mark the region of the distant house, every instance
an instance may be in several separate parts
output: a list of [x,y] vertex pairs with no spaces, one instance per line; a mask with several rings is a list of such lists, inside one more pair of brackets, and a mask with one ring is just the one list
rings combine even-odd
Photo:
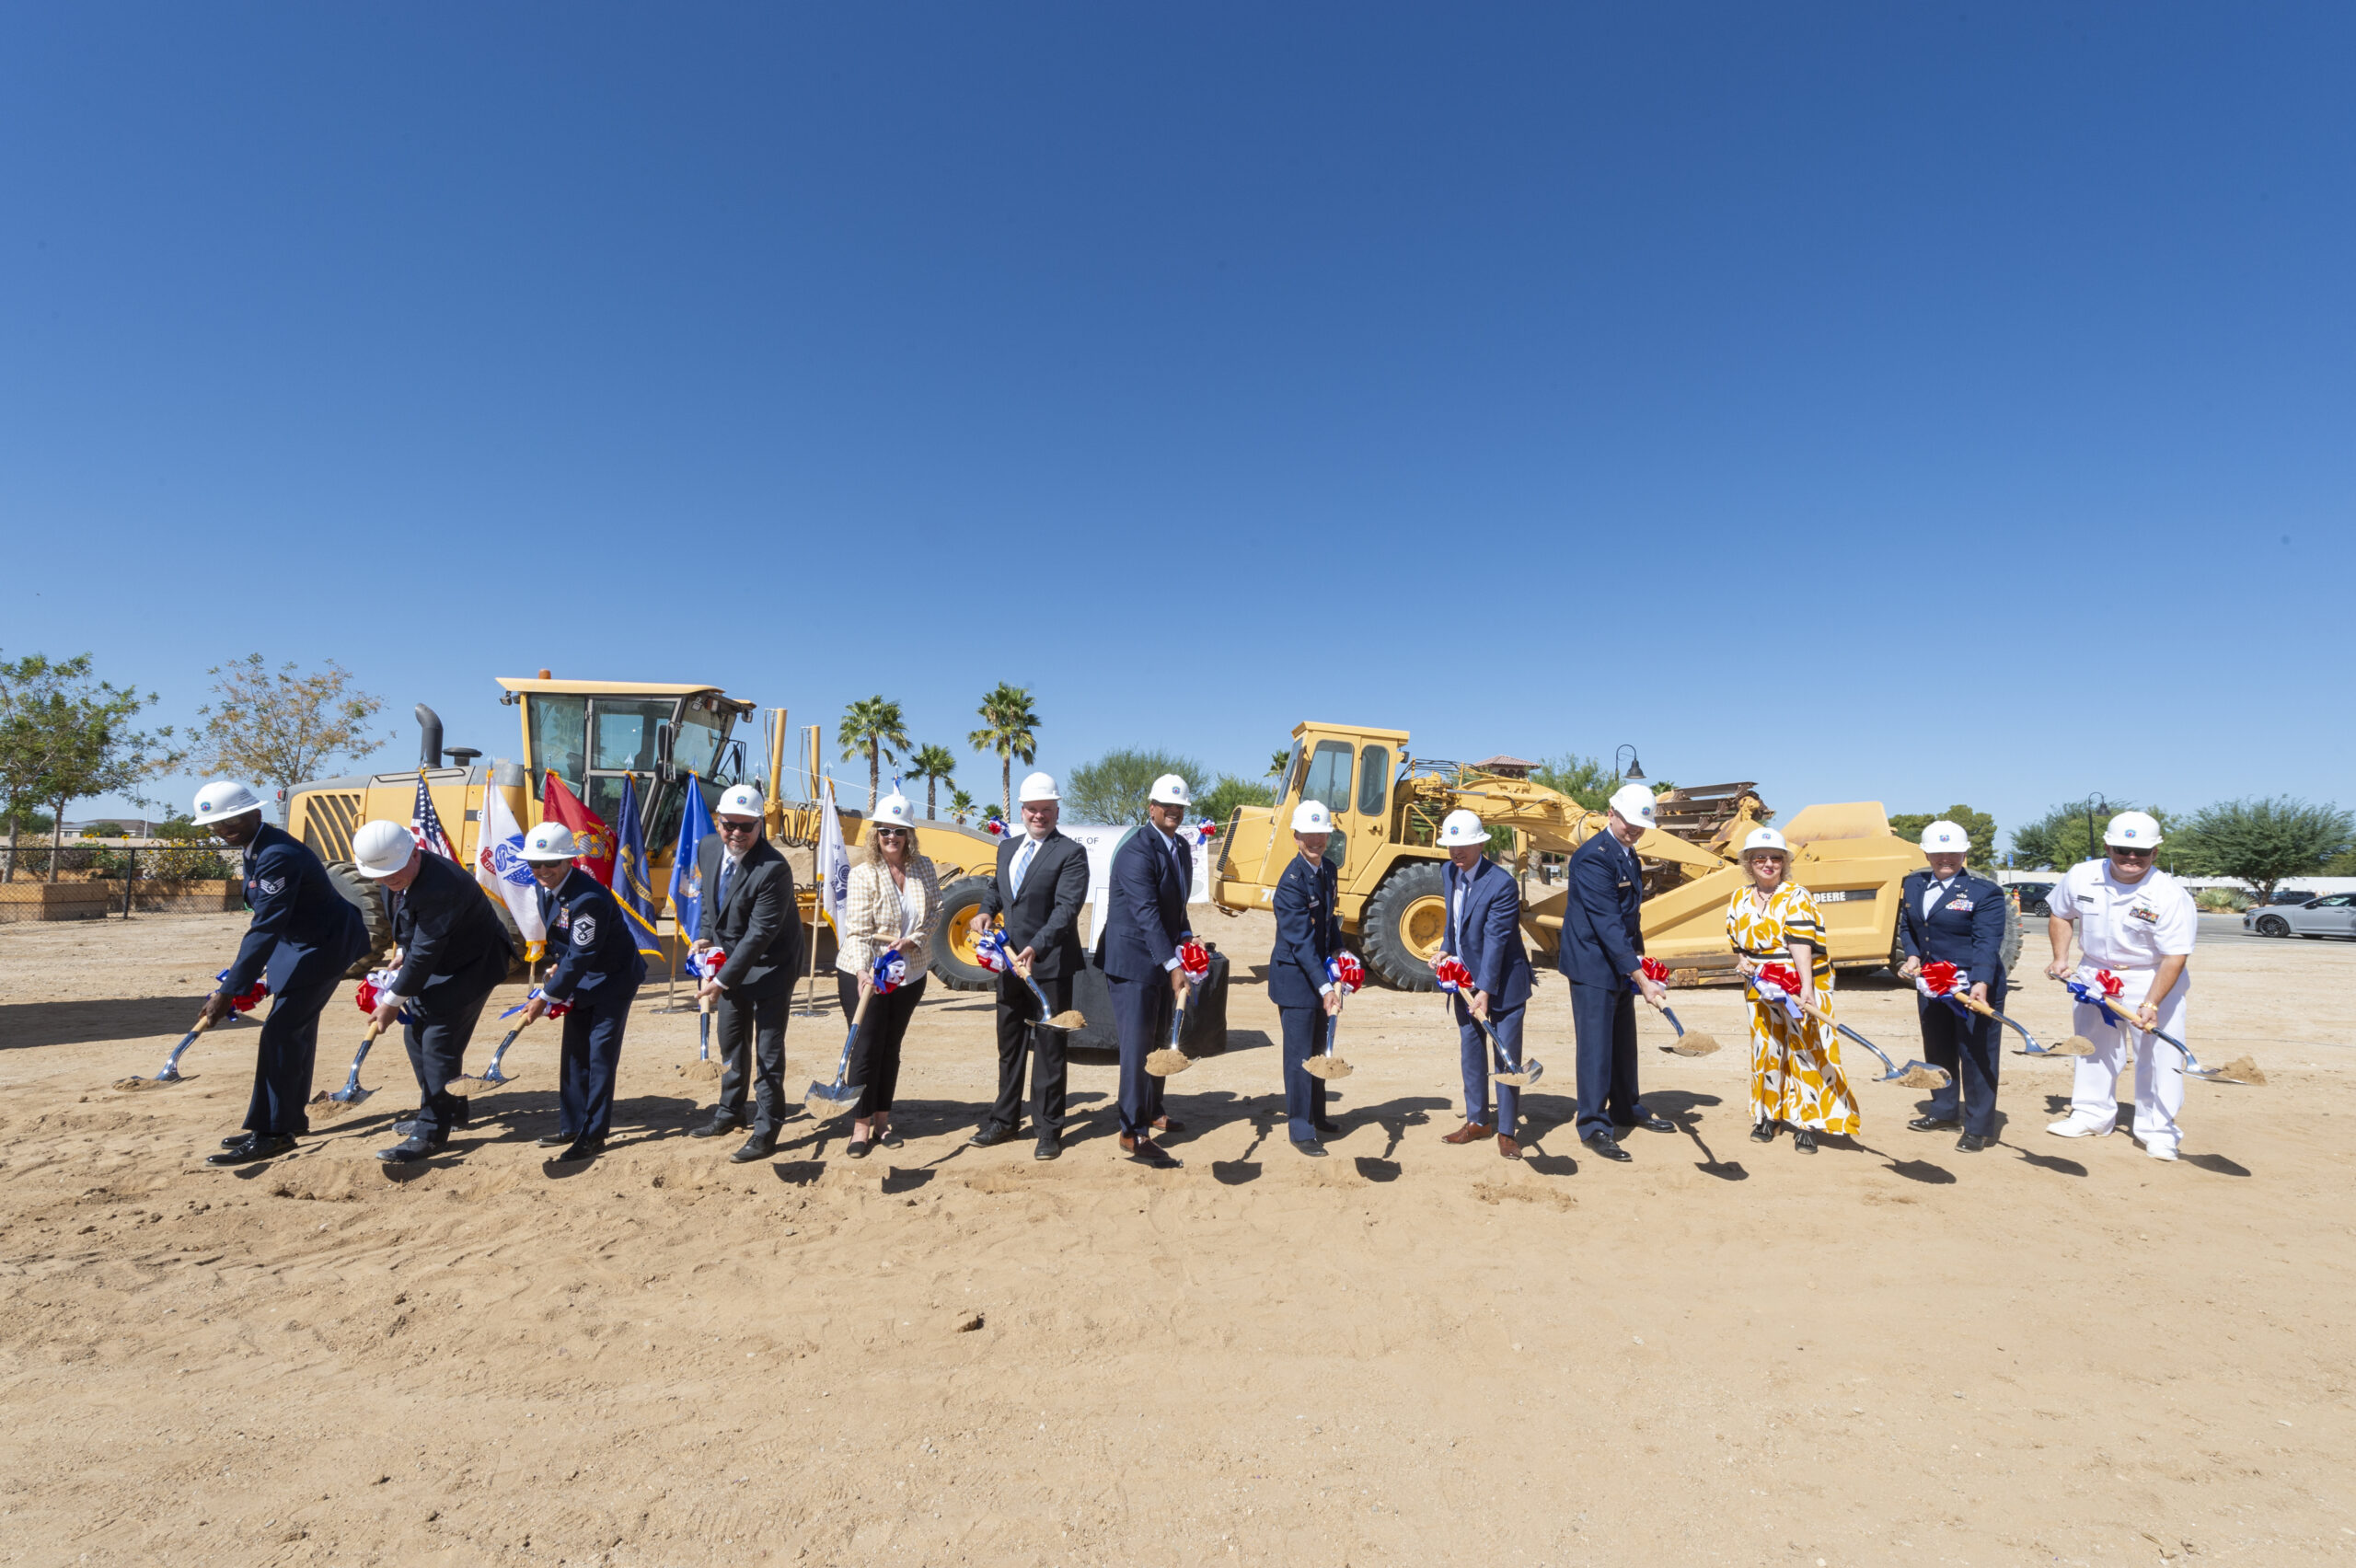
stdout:
[[1542,764],[1530,760],[1500,755],[1465,765],[1498,776],[1516,778],[1526,778]]

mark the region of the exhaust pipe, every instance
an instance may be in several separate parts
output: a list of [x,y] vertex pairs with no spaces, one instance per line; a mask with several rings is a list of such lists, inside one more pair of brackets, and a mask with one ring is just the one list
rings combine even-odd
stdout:
[[427,705],[421,703],[414,708],[414,716],[421,729],[421,767],[436,769],[442,766],[444,728],[438,715]]

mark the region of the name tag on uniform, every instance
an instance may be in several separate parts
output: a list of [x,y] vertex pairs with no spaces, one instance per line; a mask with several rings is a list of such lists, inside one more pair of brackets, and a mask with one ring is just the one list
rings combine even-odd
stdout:
[[1969,913],[1976,907],[1972,900],[1960,896],[1951,902],[1946,906],[1949,911]]
[[1622,890],[1627,889],[1632,885],[1629,881],[1623,880],[1617,882],[1616,887]]

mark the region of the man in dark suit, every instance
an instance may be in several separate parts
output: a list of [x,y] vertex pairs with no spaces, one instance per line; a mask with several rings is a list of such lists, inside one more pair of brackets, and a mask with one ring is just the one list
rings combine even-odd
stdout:
[[714,815],[716,830],[698,846],[698,865],[701,889],[700,927],[692,950],[697,954],[715,946],[726,954],[719,974],[702,983],[698,997],[716,998],[715,1027],[724,1060],[719,1103],[710,1123],[692,1131],[697,1137],[722,1136],[745,1125],[748,1081],[757,1076],[751,1136],[730,1158],[740,1164],[768,1159],[774,1153],[778,1129],[784,1116],[785,1029],[792,983],[800,972],[803,939],[791,870],[780,853],[765,837],[759,791],[741,783],[724,791]]
[[1570,859],[1558,967],[1569,981],[1576,1043],[1577,1134],[1601,1158],[1624,1162],[1631,1158],[1618,1143],[1618,1132],[1632,1125],[1673,1132],[1676,1124],[1643,1107],[1638,1099],[1634,992],[1659,1006],[1667,988],[1641,973],[1643,873],[1634,847],[1655,824],[1655,798],[1640,784],[1628,784],[1611,796],[1604,831],[1593,834]]
[[1304,1156],[1325,1157],[1321,1136],[1340,1130],[1325,1117],[1325,1081],[1307,1072],[1305,1062],[1323,1050],[1326,1031],[1343,1009],[1345,992],[1334,982],[1327,964],[1341,950],[1342,932],[1337,911],[1335,869],[1324,858],[1334,824],[1325,803],[1305,800],[1293,813],[1292,830],[1298,853],[1288,864],[1272,896],[1276,928],[1268,977],[1269,998],[1278,1007],[1281,1023],[1284,1081],[1290,1142]]
[[416,1115],[394,1125],[405,1141],[377,1152],[380,1159],[396,1166],[425,1158],[445,1147],[452,1128],[468,1123],[468,1101],[447,1089],[463,1072],[464,1054],[485,1003],[517,955],[489,895],[467,870],[441,855],[422,850],[407,827],[385,820],[363,824],[352,841],[356,869],[385,886],[392,901],[394,939],[401,963],[395,979],[381,991],[375,1021],[387,1028],[408,1010],[404,1042],[422,1093]]
[[1038,1003],[1022,976],[1027,974],[1046,997],[1050,1016],[1070,1009],[1075,977],[1085,960],[1076,923],[1090,891],[1087,854],[1079,843],[1057,833],[1059,791],[1052,776],[1037,771],[1022,780],[1020,801],[1024,831],[999,846],[995,878],[986,886],[980,913],[972,923],[976,937],[988,930],[991,918],[999,917],[1018,971],[998,978],[999,1086],[996,1102],[971,1141],[986,1147],[1013,1136],[1021,1124],[1026,1049],[1035,1040],[1035,1063],[1032,1068],[1035,1159],[1057,1159],[1066,1106],[1066,1032],[1037,1026]]
[[319,1018],[345,970],[367,952],[367,936],[359,910],[339,894],[316,854],[287,834],[264,821],[261,801],[241,782],[215,779],[199,790],[191,820],[243,852],[244,892],[252,917],[236,958],[202,1009],[209,1025],[230,1014],[233,998],[265,979],[273,999],[258,1043],[254,1082],[242,1134],[227,1139],[208,1163],[230,1165],[268,1159],[293,1148],[295,1136],[306,1133]]
[[1192,936],[1187,910],[1193,871],[1192,847],[1175,837],[1192,801],[1186,780],[1174,774],[1157,778],[1149,792],[1147,825],[1134,830],[1116,850],[1111,866],[1106,920],[1099,946],[1116,1021],[1120,1055],[1119,1147],[1142,1162],[1173,1163],[1150,1135],[1184,1130],[1162,1109],[1163,1080],[1146,1072],[1145,1056],[1168,1043],[1177,999],[1188,985],[1178,951]]
[[[2001,1009],[2007,984],[2001,953],[2006,923],[2004,890],[1996,883],[1964,869],[1969,848],[1969,835],[1956,823],[1941,820],[1927,825],[1920,841],[1931,868],[1909,873],[1902,882],[1899,935],[1906,958],[1900,974],[1908,979],[1918,978],[1926,962],[1956,963],[1972,997]],[[1925,1059],[1948,1071],[1949,1084],[1933,1092],[1928,1113],[1908,1123],[1917,1131],[1960,1130],[1957,1150],[1978,1153],[1997,1141],[1996,1098],[2001,1045],[2000,1027],[1994,1019],[1969,1012],[1926,993],[1917,996]]]
[[1497,1045],[1496,1071],[1517,1071],[1521,1062],[1523,1028],[1532,971],[1519,935],[1520,889],[1513,873],[1485,859],[1487,830],[1474,812],[1458,809],[1444,818],[1438,840],[1450,857],[1443,877],[1448,911],[1446,950],[1435,959],[1435,966],[1453,955],[1473,977],[1470,996],[1460,990],[1451,1000],[1459,1027],[1466,1124],[1441,1141],[1461,1146],[1496,1135],[1499,1153],[1507,1159],[1521,1159],[1518,1137],[1519,1088],[1502,1083],[1496,1085],[1496,1121],[1490,1121],[1491,1051],[1481,1026],[1484,1020]]
[[563,1148],[558,1162],[591,1160],[603,1151],[608,1135],[618,1054],[631,1005],[644,979],[645,963],[623,910],[612,893],[575,861],[579,846],[561,822],[545,821],[526,835],[521,853],[537,882],[538,911],[548,934],[545,955],[552,965],[525,1011],[525,1023],[546,1015],[552,1002],[569,1005],[561,1024],[559,1135],[538,1140],[540,1147]]

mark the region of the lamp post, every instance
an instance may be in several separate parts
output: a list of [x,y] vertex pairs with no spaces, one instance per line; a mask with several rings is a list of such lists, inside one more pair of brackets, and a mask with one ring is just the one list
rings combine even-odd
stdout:
[[[1614,759],[1615,775],[1628,781],[1643,781],[1646,777],[1642,771],[1635,749],[1633,744],[1624,744],[1616,748]],[[1620,767],[1618,759],[1621,753],[1625,753],[1629,759],[1628,766],[1623,769]]]
[[2099,802],[2106,819],[2111,813],[2111,804],[2105,794],[2097,790],[2085,799],[2085,806],[2089,834],[2089,859],[2100,859],[2101,854],[2095,826],[2095,806]]

